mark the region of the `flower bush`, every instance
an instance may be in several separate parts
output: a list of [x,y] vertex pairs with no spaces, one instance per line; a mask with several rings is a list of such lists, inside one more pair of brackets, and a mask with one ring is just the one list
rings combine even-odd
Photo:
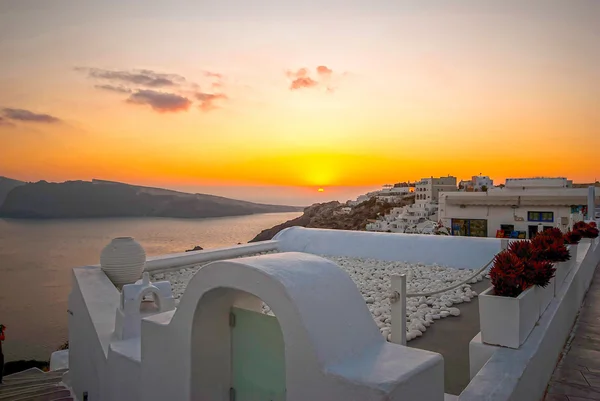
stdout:
[[550,230],[545,231],[541,234],[536,236],[531,242],[535,257],[533,258],[537,261],[562,262],[569,260],[571,257],[569,250],[565,246],[562,232],[558,229],[560,236]]
[[586,223],[582,221],[575,223],[573,227],[573,231],[577,231],[581,234],[583,238],[597,238],[599,235],[599,231],[595,222]]
[[532,245],[531,241],[526,240],[524,241],[514,241],[510,243],[508,247],[508,251],[513,253],[519,258],[523,260],[524,259],[528,260],[534,258],[534,253],[535,251]]
[[525,272],[526,280],[529,284],[534,285],[545,288],[549,284],[552,277],[554,277],[556,269],[552,262],[548,261],[538,260],[530,260],[525,262]]
[[491,282],[494,287],[495,295],[510,297],[516,297],[530,286],[525,275],[525,265],[522,260],[515,253],[505,250],[495,256],[492,268],[489,273]]
[[574,245],[578,244],[581,241],[582,237],[581,233],[578,231],[567,231],[569,232],[565,233],[563,237],[565,244]]
[[563,233],[557,229],[542,233],[531,240],[515,241],[510,243],[508,248],[496,255],[489,274],[496,295],[500,296],[515,297],[533,285],[546,287],[555,273],[554,262],[566,261],[570,258],[570,254],[564,243]]

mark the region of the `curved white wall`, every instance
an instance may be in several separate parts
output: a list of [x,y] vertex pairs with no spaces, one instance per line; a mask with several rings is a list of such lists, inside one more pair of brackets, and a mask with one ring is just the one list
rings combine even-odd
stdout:
[[401,400],[443,401],[443,361],[440,355],[385,342],[377,329],[360,293],[349,276],[330,261],[311,255],[296,253],[281,253],[212,263],[199,270],[189,283],[177,310],[155,315],[142,321],[142,400],[188,399],[214,401],[227,399],[231,385],[230,350],[228,315],[237,293],[245,293],[261,299],[271,306],[280,324],[285,344],[287,401],[366,401]]
[[437,264],[458,268],[477,269],[489,262],[501,249],[501,239],[410,234],[380,233],[361,231],[354,231],[319,229],[314,229],[299,227],[291,227],[280,232],[274,238],[278,243],[279,250],[283,252],[297,251],[319,255],[359,257],[393,261],[402,261],[414,263]]

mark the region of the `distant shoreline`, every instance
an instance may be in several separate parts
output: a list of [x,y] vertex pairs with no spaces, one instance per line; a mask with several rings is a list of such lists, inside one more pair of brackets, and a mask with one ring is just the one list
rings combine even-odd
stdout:
[[86,216],[70,217],[20,216],[6,216],[0,215],[0,220],[21,220],[25,221],[46,220],[50,221],[55,220],[79,220],[92,219],[96,220],[111,219],[146,219],[150,218],[165,219],[197,220],[215,219],[229,217],[241,217],[255,215],[293,213],[302,213],[305,208],[303,207],[297,207],[297,210],[293,210],[269,212],[262,212],[239,214],[221,215],[197,217],[173,216],[161,216],[153,215],[145,216],[135,215],[137,216],[127,215],[101,216]]
[[87,181],[68,181],[60,183],[51,183],[44,181],[33,183],[25,183],[10,179],[0,177],[0,199],[4,199],[0,206],[0,218],[29,219],[114,218],[147,217],[184,218],[189,219],[244,216],[267,213],[301,212],[305,208],[296,206],[264,204],[245,201],[207,194],[190,193],[97,180]]

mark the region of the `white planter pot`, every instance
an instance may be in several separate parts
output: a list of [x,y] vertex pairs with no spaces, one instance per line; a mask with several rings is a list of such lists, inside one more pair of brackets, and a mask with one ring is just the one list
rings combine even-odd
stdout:
[[561,289],[565,279],[571,269],[573,265],[573,259],[565,262],[560,262],[555,264],[556,270],[554,279],[555,281],[555,286],[554,295],[556,296]]
[[525,341],[537,322],[539,317],[539,304],[533,287],[528,289],[515,298],[498,296],[494,295],[494,290],[491,286],[478,297],[479,305],[480,323],[482,342],[492,345],[498,345],[518,349]]
[[142,275],[145,265],[146,259],[146,255],[142,246],[131,237],[120,237],[114,239],[102,250],[100,260],[101,268],[112,282],[119,288],[126,284],[135,283]]
[[573,245],[568,245],[568,248],[570,252],[571,258],[568,262],[572,263],[571,264],[570,267],[572,268],[576,264],[578,253],[578,244],[571,244]]
[[541,317],[544,312],[554,297],[555,293],[555,277],[550,279],[549,284],[545,287],[534,286],[534,291],[538,300],[539,310],[539,316]]

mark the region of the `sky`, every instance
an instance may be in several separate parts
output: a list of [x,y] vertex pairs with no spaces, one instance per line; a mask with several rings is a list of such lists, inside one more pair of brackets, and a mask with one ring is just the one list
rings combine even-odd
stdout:
[[576,181],[600,180],[600,23],[600,0],[412,0],[305,0],[301,2],[286,0],[107,0],[92,2],[76,0],[4,0],[0,2],[0,175],[28,181],[58,181],[97,178],[275,203],[303,204],[332,199],[345,200],[384,184],[450,174],[463,179],[481,173],[501,182],[507,177],[565,176]]

